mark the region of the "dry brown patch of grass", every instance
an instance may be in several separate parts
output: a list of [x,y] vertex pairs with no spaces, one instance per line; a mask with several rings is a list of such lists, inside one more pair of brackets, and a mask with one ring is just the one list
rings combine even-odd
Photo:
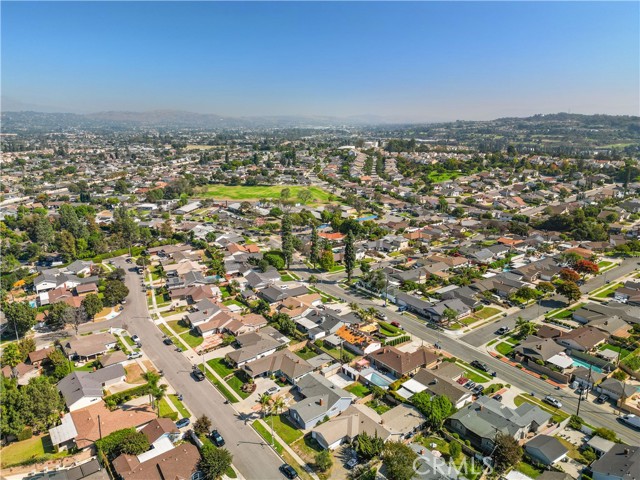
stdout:
[[141,367],[136,363],[134,363],[125,367],[126,377],[125,382],[132,384],[138,384],[145,383],[143,376],[142,378],[143,371]]

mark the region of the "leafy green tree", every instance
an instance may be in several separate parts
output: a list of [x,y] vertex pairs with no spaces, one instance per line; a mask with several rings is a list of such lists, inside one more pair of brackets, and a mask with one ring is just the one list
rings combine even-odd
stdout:
[[557,287],[557,292],[566,298],[569,304],[573,303],[577,301],[581,298],[582,294],[579,288],[576,283],[570,281],[566,281]]
[[344,262],[348,281],[351,282],[352,275],[356,265],[356,255],[354,241],[354,235],[350,229],[346,237],[345,243]]
[[55,236],[53,228],[51,223],[47,217],[42,216],[38,216],[34,229],[34,241],[41,245],[46,252],[49,246],[53,243]]
[[285,268],[285,257],[282,251],[273,250],[268,252],[263,255],[263,260],[269,263],[268,264],[272,266],[277,270],[281,270]]
[[21,339],[18,343],[18,347],[23,358],[26,359],[28,355],[36,350],[37,346],[35,340],[33,336],[28,336],[30,337],[25,337]]
[[129,293],[129,290],[123,282],[118,280],[108,280],[105,284],[104,294],[103,298],[106,304],[110,306],[114,306],[119,303],[120,303],[126,298]]
[[519,339],[524,339],[531,335],[535,334],[537,327],[535,323],[525,319],[519,316],[516,321],[516,334]]
[[24,396],[18,388],[16,379],[3,377],[0,380],[0,433],[2,436],[17,435],[23,430],[26,425],[23,415],[23,400]]
[[300,202],[304,204],[308,203],[311,199],[313,195],[309,189],[302,189],[297,192],[297,197],[300,201]]
[[93,319],[103,308],[102,300],[95,294],[90,294],[85,296],[81,303],[85,310],[85,311],[89,318]]
[[7,365],[13,368],[23,361],[26,358],[22,353],[17,343],[8,343],[4,348],[2,352],[1,362],[3,366]]
[[47,376],[48,375],[52,377],[57,381],[61,380],[63,378],[71,372],[71,367],[68,360],[63,353],[58,349],[56,349],[48,355],[46,364],[45,364]]
[[600,437],[613,442],[619,442],[619,440],[616,434],[613,430],[608,429],[604,427],[599,427],[594,430],[593,434]]
[[328,450],[324,449],[315,456],[315,464],[318,470],[325,472],[329,471],[333,465],[333,460],[331,454]]
[[290,316],[284,313],[277,313],[272,317],[272,321],[275,325],[277,329],[287,336],[293,336],[296,331],[296,326],[295,321],[291,320]]
[[113,459],[121,454],[138,455],[147,451],[151,448],[149,442],[145,434],[137,431],[135,428],[127,428],[115,431],[101,439],[95,442],[97,448],[103,452],[107,457]]
[[37,312],[35,308],[32,308],[27,302],[12,302],[14,303],[5,304],[3,308],[9,327],[13,332],[17,332],[17,336],[22,336],[34,326],[36,322],[36,316]]
[[63,302],[57,302],[50,307],[45,316],[45,321],[48,326],[53,329],[60,329],[64,328],[68,318],[71,307],[67,304]]
[[355,449],[359,456],[367,461],[379,455],[384,447],[384,440],[376,435],[372,436],[364,432],[357,436],[355,443]]
[[201,450],[201,458],[198,463],[198,470],[202,472],[205,480],[219,480],[231,466],[233,457],[231,453],[226,448],[217,448],[209,443],[205,443]]
[[443,313],[443,317],[446,323],[446,324],[450,324],[455,321],[456,321],[458,317],[458,312],[448,307],[444,309]]
[[23,387],[23,410],[22,415],[28,425],[32,426],[36,431],[43,431],[52,427],[58,422],[60,413],[64,408],[64,403],[55,385],[50,382],[46,376],[38,376],[30,379],[27,385]]
[[435,430],[441,428],[444,421],[453,411],[453,406],[450,400],[445,396],[441,395],[432,397],[428,392],[419,392],[412,396],[411,400],[415,407],[425,415],[429,427]]
[[330,271],[334,268],[335,264],[333,252],[330,250],[324,250],[320,258],[319,264],[322,269],[326,271]]
[[56,242],[57,248],[60,254],[64,257],[66,261],[71,261],[75,259],[77,255],[76,248],[76,240],[70,232],[66,230],[62,230],[56,237]]
[[390,480],[411,480],[415,473],[413,466],[414,461],[418,455],[407,445],[401,442],[386,442],[382,455],[383,464],[386,468],[387,476]]
[[493,456],[497,472],[503,472],[516,465],[522,460],[523,454],[523,449],[513,437],[507,434],[499,433],[494,438],[495,449]]

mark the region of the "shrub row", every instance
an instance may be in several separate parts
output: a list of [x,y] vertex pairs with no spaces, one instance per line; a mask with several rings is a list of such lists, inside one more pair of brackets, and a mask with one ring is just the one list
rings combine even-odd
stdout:
[[119,405],[132,399],[150,393],[150,384],[145,384],[137,387],[108,396],[104,397],[104,401],[107,406],[112,409]]
[[392,346],[399,345],[397,344],[403,343],[410,340],[410,337],[407,335],[405,335],[385,342],[385,345]]

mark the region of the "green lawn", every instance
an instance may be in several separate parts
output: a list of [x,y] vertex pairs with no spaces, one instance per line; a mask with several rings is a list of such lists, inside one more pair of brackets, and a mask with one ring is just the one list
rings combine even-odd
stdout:
[[127,344],[133,347],[137,346],[136,345],[135,343],[129,335],[124,335],[123,337]]
[[290,186],[238,186],[216,185],[208,185],[206,193],[197,195],[200,197],[213,197],[217,199],[242,200],[256,200],[261,198],[272,199],[279,199],[281,191],[285,188],[288,188],[293,199],[297,199],[297,193],[301,190],[308,189],[312,195],[312,200],[321,203],[325,203],[329,201],[330,193],[318,187]]
[[171,418],[177,421],[178,413],[173,410],[169,404],[166,398],[162,398],[158,403],[159,409],[159,416],[165,418]]
[[233,368],[229,367],[224,358],[218,358],[208,361],[207,363],[222,379],[230,375],[234,372]]
[[227,380],[226,379],[226,383],[243,399],[247,398],[250,394],[243,391],[241,388],[244,383],[238,376],[237,372],[236,374]]
[[542,471],[536,468],[530,464],[522,461],[516,465],[515,469],[520,472],[534,479],[538,477],[542,472]]
[[186,348],[186,346],[183,341],[179,340],[180,337],[178,337],[174,336],[172,332],[164,325],[160,324],[161,325],[158,325],[160,329],[167,337],[171,338],[174,343],[175,346],[178,346],[184,349]]
[[316,357],[318,354],[312,349],[308,347],[305,347],[295,352],[294,353],[301,358],[305,360]]
[[[256,421],[252,423],[253,427],[266,442],[270,445],[272,445],[273,437],[271,434],[270,429],[265,428],[261,423]],[[273,441],[273,446],[277,453],[282,454],[284,448],[277,441]],[[274,425],[274,431],[275,429],[275,423]]]
[[470,365],[460,360],[457,363],[465,369],[465,373],[464,376],[469,379],[477,383],[484,383],[489,381],[492,379],[486,374],[476,369]]
[[481,319],[486,319],[490,317],[499,313],[500,313],[500,310],[496,308],[492,307],[486,307],[485,305],[485,307],[478,311],[474,313],[474,316]]
[[169,397],[169,398],[171,402],[178,411],[179,412],[181,417],[184,418],[189,418],[191,415],[182,402],[178,399],[177,395],[173,394],[172,393]]
[[202,365],[199,365],[199,369],[204,372],[206,377],[220,392],[224,397],[232,403],[237,403],[238,399],[229,391],[227,387],[217,380],[213,374],[207,370],[203,369]]
[[303,432],[296,428],[284,414],[277,415],[268,415],[264,420],[270,428],[273,420],[273,428],[276,433],[286,444],[290,445],[303,436]]
[[285,282],[289,282],[297,280],[290,275],[288,274],[284,274],[282,275],[281,276],[281,281]]
[[506,342],[501,342],[495,347],[497,351],[501,354],[505,356],[509,355],[513,350],[514,348],[513,346]]
[[170,328],[174,330],[177,334],[181,334],[190,330],[190,327],[182,320],[175,320],[171,321],[166,322]]
[[356,382],[352,384],[345,388],[345,390],[361,398],[362,398],[369,394],[371,391],[368,387],[358,382]]
[[622,287],[624,285],[621,283],[616,283],[600,291],[596,294],[595,295],[591,294],[596,298],[606,298],[613,295],[613,294],[617,289]]
[[433,171],[428,174],[428,178],[434,183],[440,183],[449,180],[457,178],[458,173],[452,172],[437,172]]
[[196,348],[198,346],[203,343],[204,339],[202,336],[193,334],[190,331],[180,335],[180,338],[192,348]]
[[373,400],[368,402],[365,404],[375,411],[380,415],[381,415],[392,408],[389,404],[379,401]]
[[55,454],[49,435],[45,436],[34,436],[31,438],[23,441],[12,443],[0,450],[0,466],[3,468],[38,458],[39,459],[46,460],[63,457],[69,454],[66,450]]

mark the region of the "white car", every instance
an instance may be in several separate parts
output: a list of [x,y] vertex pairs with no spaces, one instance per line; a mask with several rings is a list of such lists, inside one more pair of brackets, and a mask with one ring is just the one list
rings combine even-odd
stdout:
[[129,354],[127,358],[130,360],[135,359],[142,357],[142,353],[140,352],[134,352],[130,354]]
[[130,338],[134,341],[132,342],[138,343],[140,342],[140,338],[136,335],[134,335]]
[[266,394],[271,395],[272,395],[280,391],[281,389],[282,388],[276,385],[274,386],[273,386],[266,391]]
[[558,400],[551,396],[545,396],[543,400],[544,402],[549,404],[557,408],[561,408],[562,407],[562,403]]

